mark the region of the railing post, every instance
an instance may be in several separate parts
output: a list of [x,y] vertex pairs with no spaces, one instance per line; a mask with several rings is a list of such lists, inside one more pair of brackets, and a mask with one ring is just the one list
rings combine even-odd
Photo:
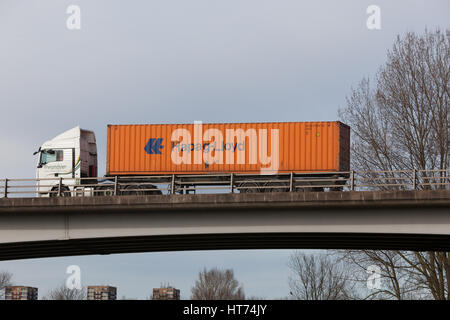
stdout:
[[4,188],[4,197],[7,198],[8,192],[8,179],[5,179]]
[[175,176],[173,173],[171,181],[171,194],[173,195],[175,192]]
[[354,173],[353,169],[350,173],[350,183],[351,187],[350,190],[353,191],[354,191]]
[[290,178],[289,191],[292,192],[293,190],[293,172],[290,173]]
[[230,193],[234,193],[234,175],[235,174],[231,173],[230,180]]
[[119,177],[115,176],[114,181],[114,196],[117,196],[118,190],[118,178]]
[[58,197],[62,196],[61,195],[62,185],[62,177],[59,178],[58,189]]
[[415,168],[413,171],[413,190],[416,190],[416,183],[417,173]]

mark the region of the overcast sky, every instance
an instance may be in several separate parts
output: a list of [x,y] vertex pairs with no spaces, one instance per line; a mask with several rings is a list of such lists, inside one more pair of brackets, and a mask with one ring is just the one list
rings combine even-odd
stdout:
[[[344,106],[346,94],[365,76],[373,76],[382,63],[397,34],[403,34],[407,31],[423,32],[425,28],[449,28],[450,0],[413,1],[255,0],[95,0],[0,0],[0,178],[34,178],[36,158],[31,155],[43,142],[76,125],[95,131],[98,145],[100,175],[105,173],[106,139],[106,124],[160,123],[231,122],[337,120],[337,109]],[[182,297],[187,298],[197,272],[204,266],[233,267],[247,294],[275,298],[288,295],[286,264],[290,250],[275,251],[235,251],[155,253],[49,259],[0,262],[0,268],[13,272],[15,282],[40,287],[40,296],[65,280],[65,267],[74,263],[82,266],[83,284],[110,283],[119,287],[119,296],[145,298],[151,290],[165,280],[182,289]],[[78,5],[81,10],[81,29],[69,31],[66,26],[68,5]],[[366,25],[368,6],[375,4],[381,8],[381,30],[369,30]]]

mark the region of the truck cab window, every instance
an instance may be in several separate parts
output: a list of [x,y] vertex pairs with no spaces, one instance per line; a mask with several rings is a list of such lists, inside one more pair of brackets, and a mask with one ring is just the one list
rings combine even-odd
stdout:
[[48,163],[59,161],[63,161],[63,151],[61,150],[43,150],[41,153],[41,157],[40,164],[43,165],[47,164]]

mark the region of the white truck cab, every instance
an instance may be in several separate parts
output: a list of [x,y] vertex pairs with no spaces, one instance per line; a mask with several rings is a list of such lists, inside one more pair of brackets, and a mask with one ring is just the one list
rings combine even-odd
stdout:
[[38,196],[42,197],[57,196],[54,192],[59,190],[60,178],[63,178],[62,195],[71,196],[75,190],[72,185],[79,185],[83,183],[79,178],[92,177],[97,177],[97,148],[94,132],[82,129],[78,126],[67,131],[44,143],[36,153],[39,154],[36,173]]

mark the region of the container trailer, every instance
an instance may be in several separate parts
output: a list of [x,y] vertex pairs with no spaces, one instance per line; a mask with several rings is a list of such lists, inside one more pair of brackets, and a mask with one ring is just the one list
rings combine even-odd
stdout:
[[[231,188],[235,187],[240,192],[268,192],[293,190],[280,180],[281,175],[294,174],[309,178],[317,178],[314,182],[302,183],[309,186],[321,185],[308,190],[320,191],[328,184],[336,186],[341,178],[345,178],[350,166],[350,127],[340,122],[334,122],[278,122],[256,123],[225,123],[161,124],[124,125],[107,125],[106,175],[98,180],[98,162],[96,141],[94,132],[75,127],[42,144],[37,153],[39,157],[37,168],[38,192],[39,196],[53,196],[57,193],[64,196],[87,193],[98,195],[123,194],[162,194],[156,184],[166,182],[175,176],[182,176],[185,181],[190,181],[190,190],[205,184],[230,184],[229,179],[223,179],[231,174],[241,177],[231,182]],[[110,182],[119,180],[126,186],[119,190],[114,190]],[[187,188],[174,187],[173,183],[168,193],[185,193]],[[76,182],[71,185],[63,183],[71,179]],[[303,180],[298,178],[296,183],[301,185]],[[140,182],[133,185],[131,181]]]

